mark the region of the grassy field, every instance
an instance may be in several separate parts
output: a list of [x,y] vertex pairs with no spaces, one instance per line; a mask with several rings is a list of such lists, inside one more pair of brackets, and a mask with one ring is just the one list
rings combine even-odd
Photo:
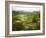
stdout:
[[30,30],[40,30],[40,11],[27,12],[17,11],[12,11],[12,31],[20,31],[25,30],[23,31]]

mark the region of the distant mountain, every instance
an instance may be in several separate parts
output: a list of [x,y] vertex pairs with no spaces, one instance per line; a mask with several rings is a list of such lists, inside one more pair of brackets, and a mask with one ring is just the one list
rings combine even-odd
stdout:
[[22,14],[26,14],[30,15],[34,13],[35,14],[39,14],[41,12],[39,11],[35,11],[31,12],[19,11],[12,11],[12,15]]

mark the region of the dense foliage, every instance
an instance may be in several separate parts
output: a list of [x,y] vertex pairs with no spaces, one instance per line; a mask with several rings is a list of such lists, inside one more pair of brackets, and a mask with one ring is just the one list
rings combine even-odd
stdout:
[[28,12],[16,11],[12,11],[12,30],[14,31],[27,30],[39,30],[40,28],[40,12],[38,11]]

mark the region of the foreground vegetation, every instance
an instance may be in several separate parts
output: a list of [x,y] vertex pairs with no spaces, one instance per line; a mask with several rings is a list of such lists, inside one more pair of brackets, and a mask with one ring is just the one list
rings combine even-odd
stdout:
[[31,12],[26,12],[16,11],[12,11],[12,29],[13,31],[17,31],[28,30],[39,30],[40,28],[40,12],[38,11],[34,11],[30,13]]

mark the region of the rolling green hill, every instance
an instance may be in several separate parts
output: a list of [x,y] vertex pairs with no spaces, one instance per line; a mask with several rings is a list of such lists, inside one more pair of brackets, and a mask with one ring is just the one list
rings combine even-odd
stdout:
[[13,31],[17,31],[28,30],[40,30],[40,11],[27,12],[17,11],[12,11],[12,29]]

